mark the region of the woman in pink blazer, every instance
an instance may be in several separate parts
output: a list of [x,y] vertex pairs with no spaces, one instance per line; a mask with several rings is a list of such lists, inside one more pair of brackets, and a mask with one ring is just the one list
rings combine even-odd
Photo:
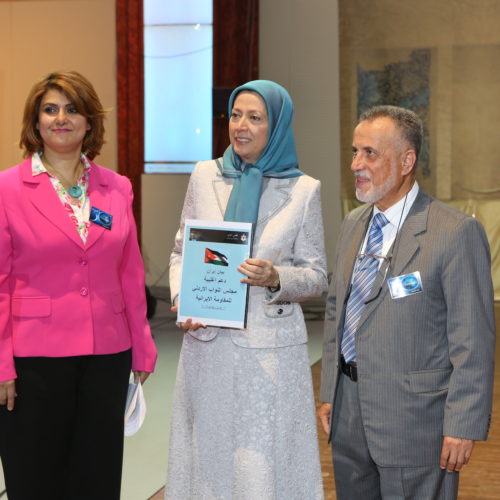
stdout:
[[124,411],[130,369],[143,383],[155,366],[156,352],[147,321],[144,288],[144,273],[131,206],[132,190],[128,179],[93,163],[104,142],[104,110],[90,82],[76,72],[51,73],[33,87],[26,103],[20,144],[27,158],[23,163],[0,173],[0,450],[9,500],[78,500],[119,499],[122,467]]

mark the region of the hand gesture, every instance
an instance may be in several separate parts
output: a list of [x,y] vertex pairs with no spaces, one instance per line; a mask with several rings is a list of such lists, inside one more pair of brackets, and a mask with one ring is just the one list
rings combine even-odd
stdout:
[[267,260],[254,258],[247,259],[238,267],[238,271],[247,276],[247,278],[243,278],[239,281],[251,285],[265,287],[276,287],[280,284],[279,275],[272,262]]

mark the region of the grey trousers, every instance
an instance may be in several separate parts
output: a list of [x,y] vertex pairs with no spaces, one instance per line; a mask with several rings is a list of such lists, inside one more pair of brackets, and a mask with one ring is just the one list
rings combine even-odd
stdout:
[[337,500],[453,500],[457,499],[459,474],[455,472],[449,473],[440,469],[438,464],[430,467],[380,467],[372,460],[368,447],[362,422],[358,394],[358,385],[341,373],[337,397],[333,410],[332,433],[332,453],[334,466]]

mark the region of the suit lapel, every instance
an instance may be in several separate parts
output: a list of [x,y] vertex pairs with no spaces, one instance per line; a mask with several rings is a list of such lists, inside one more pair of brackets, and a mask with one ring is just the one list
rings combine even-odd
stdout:
[[417,236],[426,231],[428,215],[431,199],[427,194],[420,190],[418,195],[400,232],[399,241],[396,241],[394,249],[394,262],[391,272],[391,276],[397,276],[404,272],[404,270],[414,255],[418,250],[420,246]]
[[83,242],[74,225],[63,206],[47,174],[42,174],[35,176],[32,175],[31,159],[27,159],[21,166],[21,174],[25,192],[27,197],[40,213],[44,217],[51,223],[60,229],[65,235],[79,246],[83,248]]
[[343,269],[343,281],[346,291],[349,287],[352,278],[352,274],[356,257],[361,247],[363,238],[364,238],[372,211],[372,205],[367,205],[363,211],[354,223],[353,227],[347,230],[349,234],[348,246],[345,250],[345,253]]
[[259,208],[258,219],[257,223],[261,225],[277,214],[288,202],[290,198],[290,187],[293,179],[275,179],[275,183],[271,178],[264,178],[263,190],[260,201]]
[[231,178],[223,177],[221,175],[216,177],[216,179],[212,181],[212,187],[214,191],[218,206],[220,214],[222,219],[224,218],[225,210],[227,205],[234,181],[235,180]]
[[[265,178],[259,206],[258,224],[262,224],[278,213],[288,202],[290,198],[290,186],[293,179],[276,179],[276,182],[268,181]],[[212,181],[212,185],[217,201],[220,213],[223,218],[232,188],[234,180],[229,178],[221,177]]]
[[[102,168],[91,162],[91,170],[89,176],[89,184],[88,188],[89,192],[90,208],[95,207],[113,216],[114,214],[110,212],[111,208],[111,194],[108,189],[108,183],[102,174],[101,170]],[[89,229],[86,247],[88,249],[108,230],[96,224],[91,223]],[[114,219],[111,225],[118,224],[118,221]]]
[[413,257],[418,252],[420,245],[416,235],[426,231],[429,207],[431,199],[427,194],[420,190],[414,203],[410,211],[397,236],[393,249],[393,255],[392,262],[386,277],[384,277],[385,268],[383,264],[376,278],[370,294],[367,298],[368,303],[363,310],[358,326],[358,331],[366,320],[382,302],[384,298],[388,293],[388,287],[385,283],[388,277],[398,276],[403,273],[406,267]]

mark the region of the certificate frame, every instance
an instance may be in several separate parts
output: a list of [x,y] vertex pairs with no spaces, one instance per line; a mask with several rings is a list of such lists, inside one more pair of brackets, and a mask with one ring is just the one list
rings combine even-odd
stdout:
[[242,329],[246,327],[248,299],[248,285],[240,282],[243,275],[236,268],[251,255],[253,237],[252,223],[187,219],[185,223],[183,246],[183,252],[177,321],[184,322],[190,318],[195,322],[210,326]]

